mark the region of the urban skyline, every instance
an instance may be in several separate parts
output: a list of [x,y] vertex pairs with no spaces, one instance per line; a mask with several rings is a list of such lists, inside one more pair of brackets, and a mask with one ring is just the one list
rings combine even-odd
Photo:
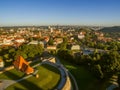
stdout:
[[1,0],[0,3],[0,12],[1,10],[0,17],[0,26],[10,26],[35,25],[75,25],[86,25],[103,26],[119,26],[120,24],[120,11],[119,13],[120,5],[119,7],[120,1],[118,0],[28,0]]

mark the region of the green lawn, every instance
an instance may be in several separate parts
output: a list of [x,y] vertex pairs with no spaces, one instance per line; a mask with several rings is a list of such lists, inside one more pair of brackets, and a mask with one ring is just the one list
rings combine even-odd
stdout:
[[0,79],[6,79],[17,80],[23,77],[24,75],[25,74],[20,71],[15,69],[13,69],[8,71],[7,71],[1,74],[0,75]]
[[61,61],[70,72],[72,73],[76,80],[78,84],[79,89],[82,90],[106,90],[105,86],[106,88],[106,84],[107,82],[106,81],[102,82],[101,82],[92,75],[91,72],[89,72],[84,66],[80,66],[64,61],[66,60],[61,60]]
[[55,88],[55,87],[58,83],[60,79],[60,72],[55,68],[46,64],[42,65],[37,67],[37,68],[39,71],[38,70],[39,78],[36,78],[33,76],[29,78],[14,84],[8,87],[6,90],[50,90]]
[[[24,73],[18,70],[14,69],[7,71],[1,74],[0,75],[0,79],[8,79],[17,80],[23,77],[24,75]],[[42,61],[37,61],[35,62],[30,64],[30,66],[33,66],[41,62]]]

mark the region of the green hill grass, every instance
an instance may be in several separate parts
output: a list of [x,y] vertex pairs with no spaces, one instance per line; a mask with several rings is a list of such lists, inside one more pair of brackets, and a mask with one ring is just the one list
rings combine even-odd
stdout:
[[38,70],[39,78],[37,78],[34,76],[31,77],[16,83],[8,87],[6,90],[49,90],[54,89],[57,85],[60,79],[60,73],[57,69],[52,66],[45,64],[43,65],[37,67],[37,68],[39,71]]
[[113,27],[105,27],[100,30],[100,31],[105,32],[120,32],[120,26],[115,26]]
[[94,76],[91,72],[88,71],[88,69],[81,65],[77,65],[69,62],[66,61],[68,60],[61,60],[61,61],[64,65],[72,74],[75,78],[77,82],[78,86],[80,90],[106,90],[106,87],[108,87],[108,81],[102,81],[102,82],[95,77]]

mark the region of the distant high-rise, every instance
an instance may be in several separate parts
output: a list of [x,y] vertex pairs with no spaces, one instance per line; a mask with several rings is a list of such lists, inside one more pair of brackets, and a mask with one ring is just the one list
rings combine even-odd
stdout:
[[51,33],[53,32],[53,28],[51,26],[47,27],[49,28]]

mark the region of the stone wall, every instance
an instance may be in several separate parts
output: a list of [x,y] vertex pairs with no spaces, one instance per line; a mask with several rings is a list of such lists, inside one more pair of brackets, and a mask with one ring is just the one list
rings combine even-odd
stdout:
[[61,89],[64,90],[71,90],[72,89],[71,85],[72,87],[70,79],[67,75],[66,79],[67,79],[65,84],[63,88]]

